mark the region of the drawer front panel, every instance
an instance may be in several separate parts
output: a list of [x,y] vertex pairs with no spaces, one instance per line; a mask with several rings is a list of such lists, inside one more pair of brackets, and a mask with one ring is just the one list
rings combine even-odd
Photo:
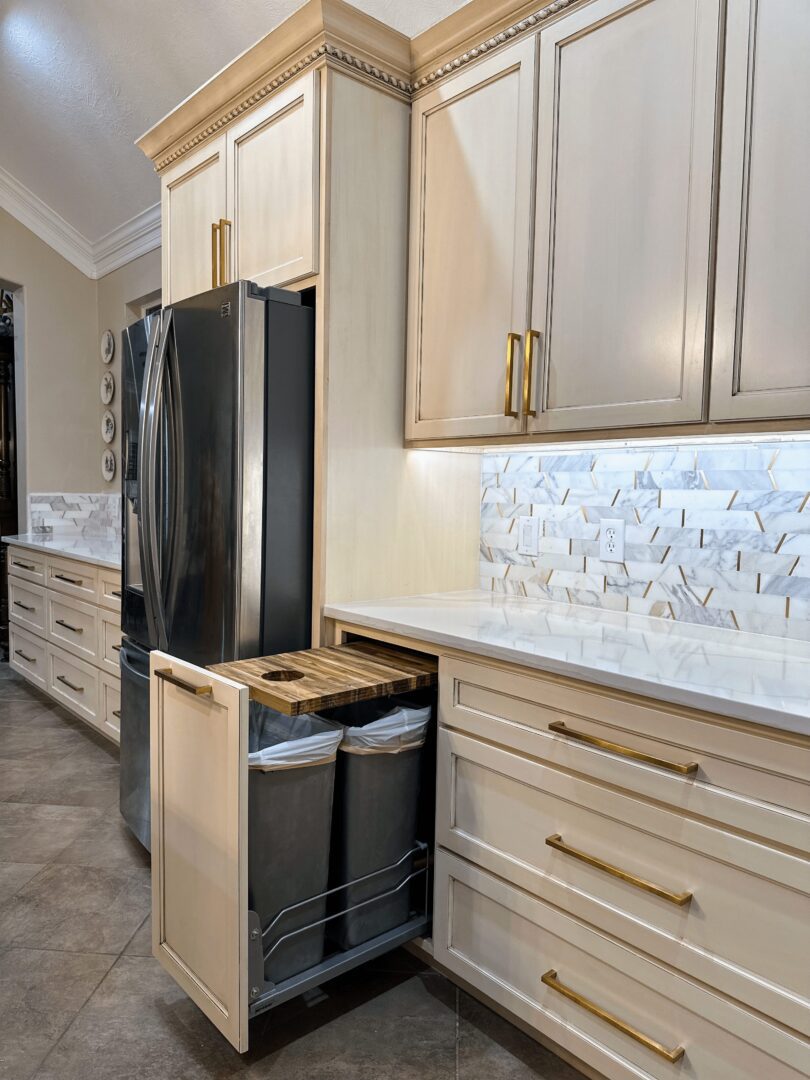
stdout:
[[114,616],[102,610],[99,618],[100,636],[98,651],[99,659],[102,668],[111,675],[120,677],[120,665],[119,660],[122,637],[118,616]]
[[47,600],[47,628],[48,640],[90,663],[96,663],[98,656],[99,612],[97,607],[49,592]]
[[[609,939],[567,915],[440,850],[436,859],[435,958],[609,1078],[690,1076],[706,1080],[767,1077],[771,1080],[799,1080],[806,1057],[806,1043],[705,989]],[[616,1019],[622,1030],[540,981],[553,974],[558,982]],[[684,1053],[675,1063],[632,1037],[627,1026],[675,1056]]]
[[46,562],[44,557],[22,548],[17,548],[9,546],[8,569],[9,575],[24,579],[35,584],[44,585],[46,580]]
[[47,647],[48,657],[48,691],[80,716],[95,726],[97,722],[99,703],[99,673],[94,667],[74,657],[50,642]]
[[10,654],[9,661],[12,668],[41,689],[45,690],[47,686],[47,675],[46,646],[44,640],[28,633],[12,624],[9,629],[9,648]]
[[121,574],[114,570],[99,568],[98,573],[98,595],[99,603],[104,607],[114,611],[121,612]]
[[[443,728],[439,734],[437,837],[440,844],[676,966],[786,1023],[785,1011],[810,1034],[810,968],[796,962],[796,943],[804,939],[810,920],[810,862],[689,819]],[[796,993],[805,1000],[791,1001]]]
[[101,731],[118,744],[120,740],[120,708],[121,702],[120,681],[103,673],[101,677],[101,697],[99,713],[99,724]]
[[11,621],[36,634],[45,635],[46,619],[46,594],[44,588],[27,582],[23,582],[10,577],[8,583],[9,597],[9,614]]
[[96,604],[98,597],[98,591],[97,568],[85,563],[68,560],[49,558],[47,565],[47,582],[48,588],[77,599]]
[[[638,794],[800,850],[810,851],[806,820],[810,813],[810,747],[803,741],[776,733],[771,736],[692,718],[683,712],[672,712],[500,669],[449,659],[440,664],[440,718],[444,724],[605,782],[633,790]],[[597,735],[619,749],[604,749],[578,740],[575,734]],[[630,756],[622,749],[660,760],[659,765]],[[697,770],[691,774],[674,771],[697,763]]]

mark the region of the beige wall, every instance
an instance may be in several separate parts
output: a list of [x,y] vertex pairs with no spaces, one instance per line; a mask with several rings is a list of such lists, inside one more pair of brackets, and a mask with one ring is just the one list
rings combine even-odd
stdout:
[[23,364],[18,366],[18,421],[20,445],[20,528],[25,528],[24,507],[27,491],[59,491],[90,492],[119,490],[120,476],[107,486],[101,475],[102,442],[100,428],[102,411],[99,386],[104,366],[100,360],[99,340],[102,330],[111,328],[117,341],[113,367],[116,379],[116,392],[112,407],[118,421],[114,446],[120,469],[120,330],[136,317],[127,306],[160,290],[161,275],[159,250],[148,253],[97,281],[92,281],[6,212],[0,210],[0,280],[22,287],[22,302],[17,312],[17,337],[22,342]]

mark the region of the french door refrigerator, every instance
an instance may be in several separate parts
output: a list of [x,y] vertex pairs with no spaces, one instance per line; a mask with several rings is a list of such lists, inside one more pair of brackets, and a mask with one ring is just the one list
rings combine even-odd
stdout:
[[129,827],[145,847],[150,847],[149,758],[149,651],[157,647],[192,663],[205,664],[304,648],[310,644],[311,608],[313,427],[314,389],[314,311],[298,293],[240,281],[174,304],[128,328],[123,335],[123,487],[120,810]]

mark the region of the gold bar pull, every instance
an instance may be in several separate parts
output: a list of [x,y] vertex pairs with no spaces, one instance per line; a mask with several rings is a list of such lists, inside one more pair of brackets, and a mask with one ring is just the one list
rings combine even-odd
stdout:
[[511,332],[507,336],[506,361],[505,396],[504,413],[505,417],[518,418],[519,412],[512,409],[514,380],[515,354],[516,345],[521,341],[521,335]]
[[55,619],[55,624],[60,626],[74,633],[79,634],[84,633],[83,628],[75,626],[61,619]]
[[214,222],[211,226],[211,259],[212,281],[212,288],[216,288],[219,284],[218,277],[218,258],[219,240],[218,238],[220,227],[218,223]]
[[551,969],[540,978],[542,983],[581,1007],[588,1012],[612,1026],[671,1063],[675,1063],[681,1059],[685,1053],[684,1048],[680,1046],[670,1050],[662,1044],[647,1036],[572,989],[559,982],[556,971]]
[[170,683],[187,692],[195,696],[211,696],[214,688],[210,685],[197,686],[174,675],[171,669],[157,669],[154,673],[156,677]]
[[25,611],[30,612],[35,612],[35,607],[27,605],[17,600],[13,601],[13,606],[17,607]]
[[[221,218],[219,222],[219,284],[224,285],[229,283],[229,265],[228,253],[230,234],[232,223],[230,220]],[[226,228],[228,231],[226,240]]]
[[29,656],[20,649],[15,649],[15,655],[19,656],[25,661],[29,663],[36,663],[36,658]]
[[615,754],[655,766],[680,775],[694,775],[699,770],[699,763],[695,762],[683,763],[674,762],[638,751],[598,737],[569,728],[562,722],[556,721],[548,725],[548,730],[565,736],[570,739],[588,744]]
[[57,675],[56,680],[62,683],[75,692],[80,693],[84,693],[84,688],[75,684],[71,682],[65,677],[62,675]]
[[36,572],[37,568],[33,565],[26,563],[14,560],[12,559],[11,566],[20,568],[29,572]]
[[54,578],[73,585],[78,587],[83,585],[83,579],[75,579],[60,573],[54,573]]
[[120,720],[121,714],[120,710],[112,710],[112,715],[116,718]]
[[537,417],[537,410],[530,407],[532,399],[532,390],[533,368],[535,347],[534,343],[540,339],[540,332],[528,328],[526,332],[526,346],[523,377],[523,410],[525,415],[529,417]]
[[546,837],[545,844],[584,863],[629,883],[638,888],[651,893],[677,906],[684,906],[690,903],[693,895],[691,892],[675,893],[604,861],[566,844],[560,834]]

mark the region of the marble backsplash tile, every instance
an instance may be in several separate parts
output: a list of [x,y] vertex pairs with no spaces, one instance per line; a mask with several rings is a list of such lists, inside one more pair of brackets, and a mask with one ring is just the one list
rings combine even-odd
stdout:
[[[771,440],[560,450],[482,456],[480,584],[497,591],[768,634],[810,639],[810,437]],[[605,516],[626,521],[625,562],[609,563],[599,560],[600,522]],[[538,557],[517,553],[518,517],[535,516],[541,521]]]
[[28,516],[29,528],[33,531],[52,531],[64,536],[103,538],[111,540],[119,540],[121,533],[121,495],[104,493],[31,493],[28,497]]

